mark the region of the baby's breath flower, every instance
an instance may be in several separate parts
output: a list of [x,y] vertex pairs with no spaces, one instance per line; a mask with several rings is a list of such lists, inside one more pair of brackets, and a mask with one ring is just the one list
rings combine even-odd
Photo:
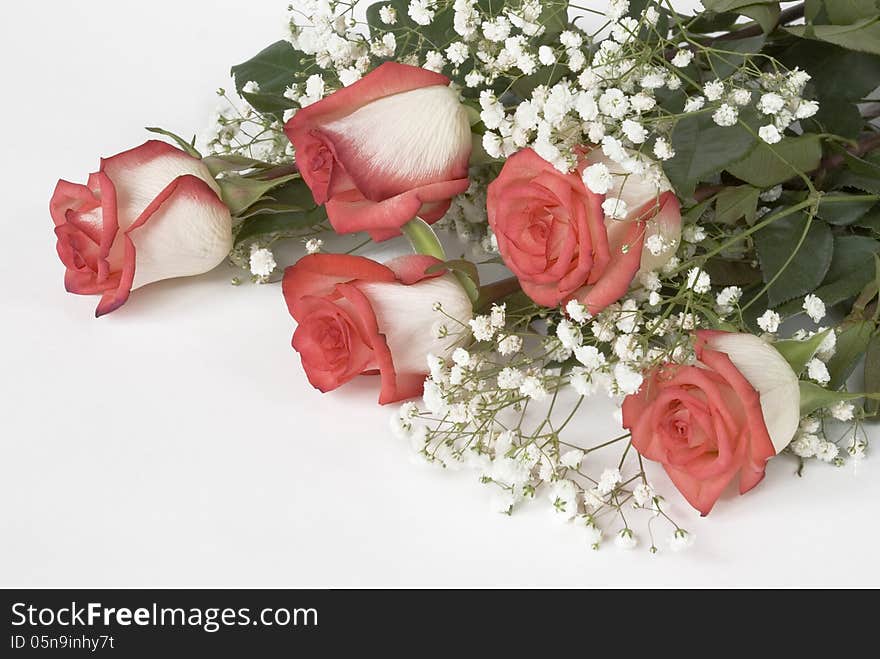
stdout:
[[702,96],[694,96],[696,97],[691,97],[687,100],[683,109],[684,113],[691,113],[696,112],[700,110],[704,107],[705,103],[705,98]]
[[616,198],[612,197],[603,202],[602,207],[606,217],[613,219],[621,220],[626,219],[628,212],[627,202],[620,198]]
[[670,539],[669,544],[672,551],[677,553],[689,549],[694,543],[695,539],[693,535],[682,529],[677,529]]
[[633,495],[635,502],[638,506],[644,507],[652,503],[656,495],[651,485],[646,483],[641,483],[633,489]]
[[605,115],[614,119],[622,119],[628,112],[630,108],[630,103],[625,93],[621,90],[617,88],[612,88],[605,91],[600,97],[598,103],[600,112]]
[[446,56],[450,62],[456,65],[459,65],[465,62],[469,56],[468,46],[462,42],[454,42],[446,49]]
[[562,319],[557,326],[557,337],[565,348],[569,350],[573,350],[582,344],[582,337],[579,328],[567,319]]
[[506,323],[506,305],[502,304],[500,305],[494,304],[491,310],[490,317],[490,323],[493,329],[502,329]]
[[783,191],[782,185],[778,185],[765,191],[760,195],[760,199],[765,202],[770,203],[777,201],[781,198]]
[[654,153],[657,158],[662,161],[670,160],[675,157],[676,153],[668,141],[664,137],[660,137],[655,141],[654,148]]
[[602,474],[599,481],[597,490],[603,495],[611,494],[623,480],[621,473],[619,469],[606,469]]
[[627,528],[618,533],[615,540],[615,545],[620,549],[627,551],[631,551],[637,548],[638,544],[638,540],[634,534],[633,531]]
[[643,92],[639,92],[631,97],[630,100],[631,105],[634,111],[639,114],[649,112],[656,107],[656,100],[648,94]]
[[634,144],[641,144],[645,142],[648,134],[645,128],[637,122],[629,119],[627,119],[622,122],[621,128],[625,136]]
[[644,382],[643,375],[629,366],[623,363],[617,363],[613,369],[614,379],[618,392],[624,396],[633,395],[639,392]]
[[502,15],[497,18],[483,22],[482,27],[483,34],[489,41],[496,42],[503,42],[509,35],[512,27],[510,21]]
[[381,7],[379,11],[380,20],[387,25],[392,25],[396,24],[397,20],[397,11],[392,5],[386,5]]
[[725,90],[724,83],[719,80],[715,80],[705,83],[703,91],[707,99],[712,102],[719,100],[723,95]]
[[544,45],[539,48],[538,54],[538,58],[541,64],[545,66],[551,66],[556,63],[556,56],[553,49],[548,46]]
[[848,422],[853,420],[854,416],[854,405],[851,403],[842,401],[829,408],[829,411],[833,418],[843,422]]
[[732,286],[723,289],[718,295],[716,299],[716,303],[718,307],[725,310],[729,313],[736,304],[738,304],[742,297],[743,293],[742,289],[736,286]]
[[483,341],[488,342],[494,339],[496,332],[492,325],[490,316],[482,315],[471,320],[469,324],[473,334],[477,341]]
[[826,306],[822,300],[815,295],[810,294],[806,297],[803,305],[803,309],[814,322],[818,323],[827,315]]
[[711,289],[711,279],[708,273],[705,272],[699,268],[693,268],[688,272],[687,279],[687,287],[697,293],[700,294],[708,293]]
[[782,140],[782,136],[776,126],[772,124],[761,127],[759,130],[759,137],[765,142],[772,145],[778,143]]
[[757,106],[759,111],[765,114],[771,115],[776,114],[784,108],[786,104],[784,99],[776,93],[765,93],[760,99]]
[[829,384],[831,377],[827,367],[820,359],[815,358],[807,364],[807,373],[809,378],[822,385]]
[[498,343],[498,352],[503,356],[511,356],[521,352],[523,345],[523,340],[521,337],[514,335],[511,335],[501,338]]
[[549,397],[549,393],[545,387],[543,382],[536,376],[528,376],[527,375],[520,386],[520,393],[526,397],[536,401],[541,401],[545,400]]
[[683,238],[687,243],[698,244],[706,240],[707,236],[705,228],[696,224],[686,225],[683,231]]
[[831,442],[825,441],[820,444],[816,452],[816,457],[820,460],[827,463],[831,463],[838,457],[840,450],[838,446]]
[[560,459],[560,464],[565,467],[570,469],[577,470],[579,469],[586,455],[584,451],[579,449],[571,450],[563,454]]
[[723,103],[713,115],[713,120],[718,126],[727,127],[735,125],[737,123],[739,116],[738,110],[729,104]]
[[671,61],[672,65],[679,68],[685,68],[693,61],[694,55],[693,51],[685,49],[678,51]]
[[734,104],[741,107],[745,106],[749,104],[752,98],[752,92],[746,89],[736,89],[731,95],[731,99]]
[[423,68],[434,72],[441,73],[446,63],[446,61],[442,54],[436,51],[429,51],[426,55],[426,59]]
[[603,163],[596,163],[586,168],[583,173],[583,180],[588,189],[594,193],[600,195],[606,194],[614,185],[613,177],[608,167]]
[[764,331],[771,334],[775,334],[779,329],[781,322],[781,316],[776,312],[768,309],[757,321],[758,326]]
[[428,26],[433,20],[436,14],[433,10],[436,0],[411,0],[408,9],[408,13],[411,19],[417,24],[423,26]]
[[262,248],[255,244],[252,246],[249,264],[251,273],[256,277],[262,280],[268,279],[277,268],[277,264],[272,252],[266,248]]
[[516,390],[521,387],[524,381],[525,377],[521,371],[513,368],[506,368],[501,371],[497,377],[498,387],[503,390]]
[[586,306],[576,300],[571,300],[566,306],[566,312],[571,319],[580,324],[584,324],[593,318]]
[[798,105],[795,115],[796,119],[805,119],[814,116],[819,110],[819,104],[815,101],[801,101]]

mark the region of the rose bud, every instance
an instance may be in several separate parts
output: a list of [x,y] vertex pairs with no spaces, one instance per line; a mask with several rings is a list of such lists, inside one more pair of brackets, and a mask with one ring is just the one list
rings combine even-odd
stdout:
[[[431,257],[410,255],[384,265],[363,257],[328,254],[315,254],[304,258],[285,272],[282,289],[290,312],[298,324],[292,344],[301,357],[303,367],[311,384],[322,392],[333,391],[360,375],[378,373],[381,377],[380,404],[388,404],[420,396],[428,372],[427,355],[448,356],[461,339],[448,315],[465,324],[472,318],[472,306],[469,298],[454,276],[447,274],[426,275],[426,271],[441,262]],[[444,325],[450,328],[448,333],[437,332]]]
[[453,197],[464,192],[469,187],[468,170],[472,141],[467,112],[445,76],[421,68],[389,62],[382,65],[360,80],[297,112],[284,128],[295,148],[297,164],[318,205],[324,205],[330,221],[336,231],[342,234],[367,231],[377,242],[397,236],[401,227],[417,216],[430,223],[440,220],[449,209]]
[[697,364],[692,365],[666,364],[649,373],[639,393],[626,398],[623,407],[624,426],[632,432],[633,445],[643,457],[662,464],[675,485],[691,505],[704,515],[708,515],[726,487],[738,477],[740,494],[746,494],[763,480],[767,461],[787,447],[796,434],[800,419],[800,395],[797,375],[779,352],[754,335],[707,331],[697,332],[696,349]]
[[90,175],[86,186],[59,180],[50,204],[50,212],[55,224],[58,254],[66,268],[65,283],[68,292],[83,295],[101,295],[97,317],[113,312],[127,301],[131,291],[161,280],[203,274],[220,264],[232,248],[231,215],[219,196],[219,188],[205,165],[199,160],[164,142],[150,140],[142,146],[102,160],[99,171]]
[[[622,218],[608,217],[602,208],[607,196],[594,193],[585,184],[581,175],[585,168],[602,158],[601,152],[593,151],[593,161],[583,158],[578,172],[562,173],[531,149],[526,149],[509,158],[499,177],[488,187],[488,220],[496,236],[502,258],[518,279],[524,292],[540,306],[555,307],[576,298],[595,315],[622,297],[628,291],[638,271],[659,268],[674,255],[681,233],[680,205],[674,195],[631,176],[624,182],[616,177],[607,199],[622,199],[628,210]],[[653,235],[661,236],[665,247],[662,254],[654,255],[645,243]]]

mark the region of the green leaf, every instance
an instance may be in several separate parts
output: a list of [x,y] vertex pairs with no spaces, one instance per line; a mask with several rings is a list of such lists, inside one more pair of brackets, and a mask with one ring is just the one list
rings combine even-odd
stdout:
[[708,10],[698,14],[694,17],[680,15],[683,22],[687,23],[691,21],[690,32],[707,34],[727,31],[731,29],[736,22],[738,18],[737,14],[732,12],[716,12]]
[[833,173],[829,180],[828,188],[834,190],[838,190],[846,188],[854,188],[870,194],[880,194],[880,177],[870,176],[865,176],[852,171],[847,168],[839,170]]
[[820,204],[818,211],[818,216],[830,224],[840,226],[847,226],[855,223],[865,216],[875,205],[877,201],[871,200],[865,201],[861,199],[862,195],[851,195],[855,199],[851,202],[839,202]]
[[327,219],[326,213],[323,207],[317,207],[307,211],[293,211],[281,213],[262,214],[245,221],[236,234],[235,244],[239,245],[256,236],[283,233],[293,233],[311,228],[320,224]]
[[880,236],[880,205],[873,210],[858,220],[856,224],[861,227],[869,229],[876,235]]
[[672,142],[677,155],[665,163],[664,170],[681,198],[691,198],[697,183],[745,157],[756,146],[756,139],[752,133],[741,125],[722,127],[715,124],[709,112],[687,116],[680,120],[673,131]]
[[846,98],[839,97],[819,96],[820,103],[819,112],[807,121],[820,127],[819,131],[854,139],[859,136],[864,125],[864,119],[856,103]]
[[825,7],[828,17],[833,24],[838,25],[847,25],[869,17],[875,17],[880,13],[880,9],[876,0],[831,0],[830,2],[826,0]]
[[235,216],[245,211],[270,191],[288,182],[301,178],[297,173],[284,177],[265,181],[247,178],[238,175],[232,174],[218,180],[224,202],[229,208],[231,213]]
[[556,2],[544,3],[544,7],[537,23],[544,25],[548,33],[554,33],[563,31],[569,25],[569,10],[568,3]]
[[773,32],[778,25],[781,12],[780,6],[778,2],[768,2],[770,3],[755,4],[744,7],[739,10],[739,13],[752,19],[760,24],[765,34]]
[[745,7],[763,4],[763,5],[778,4],[778,0],[703,0],[703,6],[708,10],[718,12],[737,11]]
[[[875,254],[875,278],[867,284],[853,304],[852,317],[867,317],[866,311],[871,303],[880,293],[880,254]],[[875,322],[880,312],[880,308],[874,314]]]
[[162,135],[170,138],[177,143],[178,146],[188,154],[193,157],[198,159],[202,159],[202,155],[193,145],[195,138],[193,139],[192,143],[188,142],[179,136],[171,132],[161,128],[153,127],[148,127],[145,129],[149,132]]
[[857,156],[836,143],[832,143],[831,149],[843,157],[846,164],[849,169],[854,172],[866,176],[870,176],[880,178],[880,164]]
[[726,188],[718,194],[716,201],[716,214],[715,221],[720,224],[732,224],[744,218],[749,225],[753,224],[756,217],[761,190],[751,186],[743,186]]
[[716,43],[711,51],[707,52],[706,59],[714,76],[720,79],[726,78],[739,70],[749,57],[761,52],[766,41],[766,37],[762,34],[754,37],[720,42]]
[[870,237],[850,235],[844,235],[835,237],[833,258],[822,286],[815,290],[815,294],[819,297],[830,307],[857,296],[874,277],[874,255],[880,252],[880,242]]
[[250,81],[259,84],[260,94],[282,94],[295,81],[297,72],[301,65],[300,56],[289,41],[283,40],[271,45],[249,60],[232,68],[231,72],[234,77],[237,91],[241,93],[244,86]]
[[283,114],[286,110],[298,107],[296,103],[280,94],[252,93],[240,92],[241,95],[252,107],[260,112],[272,114]]
[[846,327],[839,335],[837,341],[837,349],[834,356],[828,363],[828,368],[832,378],[829,387],[836,390],[844,386],[847,382],[866,351],[876,329],[875,324],[870,321],[861,321]]
[[773,347],[788,361],[795,373],[799,376],[804,372],[808,364],[814,357],[831,330],[817,334],[809,339],[803,340],[786,340],[774,342]]
[[732,261],[721,258],[709,260],[704,268],[711,278],[713,285],[723,287],[730,286],[749,287],[762,281],[761,270],[752,267],[751,263]]
[[807,22],[810,23],[822,24],[827,22],[827,17],[824,5],[824,0],[806,0],[805,5],[805,17]]
[[852,50],[876,54],[880,54],[880,20],[876,17],[870,17],[848,25],[828,25],[796,26],[785,28],[789,33],[799,37],[827,42],[843,46]]
[[270,167],[267,163],[242,156],[234,154],[222,155],[209,156],[203,159],[204,163],[215,178],[219,174],[225,172],[239,172],[254,169],[260,169]]
[[[769,305],[775,307],[792,299],[802,297],[813,291],[822,283],[831,264],[834,250],[834,241],[830,228],[822,222],[813,221],[803,245],[789,265],[768,289]],[[808,216],[804,214],[796,214],[781,219],[755,234],[755,244],[765,284],[773,280],[791,256],[794,243],[803,233]]]
[[447,260],[444,248],[440,242],[432,228],[423,220],[419,218],[415,218],[403,226],[401,232],[406,236],[416,253],[433,257],[444,262]]
[[[866,353],[865,372],[865,388],[868,393],[880,393],[880,335],[873,338],[869,345]],[[880,401],[874,400],[866,402],[865,409],[870,414],[876,414],[880,409]]]
[[853,51],[828,43],[805,40],[800,40],[781,55],[781,61],[791,68],[798,66],[808,72],[812,77],[811,84],[822,102],[835,99],[854,101],[865,97],[875,89],[880,78],[880,56]]
[[810,382],[800,382],[801,406],[801,412],[802,416],[807,416],[821,409],[827,409],[841,402],[846,402],[857,401],[867,397],[874,398],[880,398],[880,394],[874,395],[874,394],[838,392],[830,390]]
[[822,158],[822,147],[820,139],[817,135],[809,134],[798,137],[789,137],[774,145],[770,145],[762,141],[747,157],[727,167],[727,171],[738,178],[760,188],[768,188],[784,182],[802,173],[808,173],[818,168]]

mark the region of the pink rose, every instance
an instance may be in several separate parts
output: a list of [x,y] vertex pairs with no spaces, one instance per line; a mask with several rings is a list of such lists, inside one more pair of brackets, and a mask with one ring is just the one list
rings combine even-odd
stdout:
[[91,174],[86,186],[59,180],[50,204],[50,212],[55,224],[58,254],[66,268],[65,283],[68,292],[83,295],[102,295],[97,311],[99,317],[116,310],[128,300],[131,291],[164,279],[202,274],[218,266],[232,248],[231,215],[219,196],[219,188],[205,165],[199,160],[163,142],[150,141],[139,147],[103,160],[97,173]]
[[427,355],[446,356],[454,348],[457,338],[454,332],[443,338],[437,338],[436,329],[448,319],[433,308],[439,302],[445,313],[466,323],[472,316],[471,302],[453,275],[425,275],[426,270],[440,262],[427,256],[404,257],[383,265],[363,257],[326,254],[316,254],[304,258],[285,272],[282,290],[291,314],[298,323],[292,346],[300,354],[306,375],[314,387],[325,393],[336,389],[362,374],[379,374],[381,378],[380,404],[389,404],[421,395],[428,369]]
[[739,476],[739,492],[744,495],[763,480],[767,461],[785,448],[795,436],[800,420],[800,398],[798,380],[792,369],[778,352],[759,338],[751,335],[709,331],[697,332],[696,353],[698,362],[693,365],[668,364],[649,373],[640,392],[627,398],[623,407],[624,426],[632,432],[633,445],[644,458],[661,463],[674,483],[690,504],[704,515],[708,515],[727,486]]
[[318,205],[324,205],[333,226],[338,233],[369,232],[377,242],[399,235],[399,228],[417,216],[430,223],[440,220],[450,207],[450,199],[469,188],[468,169],[472,140],[467,114],[445,76],[419,68],[390,62],[380,66],[361,80],[296,113],[284,128],[295,148],[297,164]]
[[[518,278],[524,292],[541,306],[554,307],[576,298],[595,315],[622,297],[641,268],[654,269],[661,266],[673,255],[680,236],[680,206],[672,192],[660,193],[657,187],[629,179],[625,184],[618,181],[610,194],[625,200],[630,211],[623,220],[607,218],[603,210],[606,197],[592,192],[585,186],[580,173],[562,173],[530,148],[517,153],[508,160],[497,180],[488,187],[488,207],[489,222],[496,236],[504,262]],[[656,256],[645,246],[646,236],[660,234],[666,244],[663,255]],[[580,172],[593,162],[604,162],[600,152],[595,151],[581,163]]]

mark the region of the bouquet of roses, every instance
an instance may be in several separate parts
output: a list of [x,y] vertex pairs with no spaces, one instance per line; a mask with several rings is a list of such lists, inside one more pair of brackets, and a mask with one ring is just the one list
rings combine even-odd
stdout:
[[[706,516],[730,485],[744,495],[762,482],[767,462],[784,453],[803,466],[810,460],[836,464],[865,456],[865,422],[877,416],[880,393],[880,9],[876,0],[812,0],[796,4],[762,0],[704,0],[705,11],[685,16],[668,0],[610,0],[603,12],[566,0],[381,0],[373,4],[327,0],[295,0],[289,8],[284,38],[233,70],[236,94],[219,91],[222,103],[201,146],[156,128],[174,144],[154,141],[103,161],[85,185],[60,181],[50,204],[68,292],[100,296],[98,316],[118,310],[134,290],[159,280],[205,273],[227,259],[259,284],[276,283],[281,241],[302,242],[307,253],[283,271],[282,292],[297,327],[292,343],[313,386],[328,393],[363,375],[378,376],[380,404],[405,403],[393,413],[392,428],[426,460],[447,468],[471,467],[493,491],[493,506],[507,514],[534,498],[547,500],[555,514],[582,527],[592,547],[609,535],[625,548],[636,546],[635,512],[647,518],[651,550],[656,550],[654,521],[668,522],[673,548],[687,547],[692,537],[667,514],[666,501],[649,481],[646,462],[660,463],[685,500]],[[577,428],[597,395],[612,398],[626,433],[612,440],[586,444]],[[383,264],[356,254],[367,243],[407,239],[415,253]],[[345,254],[330,251],[331,235],[363,234],[366,240]],[[502,264],[507,276],[486,278]]]

